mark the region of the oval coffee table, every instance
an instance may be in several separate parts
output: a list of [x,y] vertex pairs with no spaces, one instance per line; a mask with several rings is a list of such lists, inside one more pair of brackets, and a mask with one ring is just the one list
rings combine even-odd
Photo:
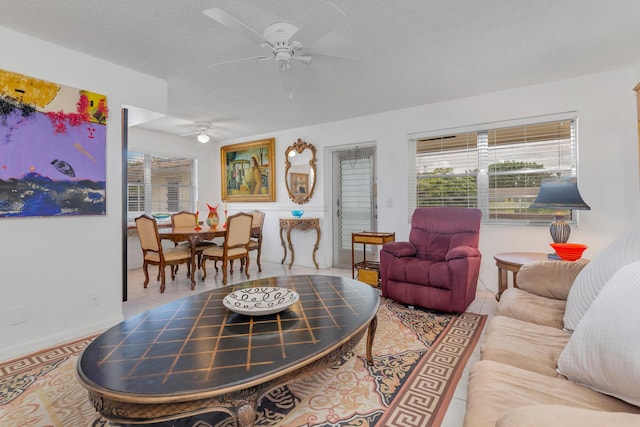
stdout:
[[[314,275],[302,275],[259,279],[198,294],[160,306],[119,323],[96,338],[79,356],[76,374],[82,386],[86,388],[94,407],[106,418],[117,423],[145,424],[175,419],[202,413],[221,411],[232,415],[240,426],[254,426],[257,405],[262,395],[271,389],[333,364],[354,348],[368,330],[366,353],[368,364],[372,363],[371,349],[376,327],[376,314],[380,300],[378,291],[364,283],[341,277]],[[225,295],[239,288],[273,286],[294,289],[301,299],[285,311],[265,316],[246,316],[234,313],[223,307],[222,300]]]

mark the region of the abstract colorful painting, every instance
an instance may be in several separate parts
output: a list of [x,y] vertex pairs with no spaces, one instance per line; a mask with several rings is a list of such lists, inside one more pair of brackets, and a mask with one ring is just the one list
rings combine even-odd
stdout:
[[77,215],[105,215],[106,209],[106,123],[108,116],[107,102],[104,95],[57,84],[8,71],[0,70],[0,217],[62,216]]

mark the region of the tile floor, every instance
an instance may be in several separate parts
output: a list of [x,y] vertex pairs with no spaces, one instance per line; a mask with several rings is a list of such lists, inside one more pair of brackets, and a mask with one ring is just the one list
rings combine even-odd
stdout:
[[[123,312],[125,319],[164,303],[191,295],[190,280],[186,276],[184,266],[180,266],[180,270],[175,281],[171,281],[167,269],[167,281],[164,295],[159,293],[159,284],[153,275],[157,271],[153,266],[150,270],[151,279],[147,289],[143,288],[144,275],[141,269],[130,270],[128,276],[128,301],[123,303]],[[478,345],[468,363],[457,387],[441,427],[462,427],[465,410],[468,374],[469,366],[480,358]],[[282,275],[318,274],[333,275],[351,278],[351,271],[339,269],[317,269],[294,266],[290,271],[286,265],[270,262],[262,262],[262,273],[258,272],[254,260],[249,270],[252,279]],[[486,290],[478,290],[477,297],[466,311],[492,316],[495,312],[497,304],[493,294]],[[208,268],[208,278],[204,281],[200,280],[201,272],[196,273],[196,292],[211,290],[222,286],[222,272],[217,273],[209,263]],[[229,275],[229,284],[239,283],[247,280],[244,275],[239,273],[237,262],[233,273]]]

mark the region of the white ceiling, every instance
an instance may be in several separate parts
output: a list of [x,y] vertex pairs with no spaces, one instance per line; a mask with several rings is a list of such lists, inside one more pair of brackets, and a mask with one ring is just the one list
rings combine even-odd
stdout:
[[345,22],[309,47],[313,52],[358,60],[332,60],[317,56],[311,65],[293,64],[299,82],[292,100],[283,91],[276,62],[240,61],[214,67],[206,65],[269,53],[203,14],[203,10],[217,6],[259,32],[273,22],[284,21],[302,28],[324,4],[322,0],[1,0],[0,5],[0,25],[169,81],[169,110],[166,117],[150,121],[142,126],[179,135],[195,130],[195,121],[213,122],[211,133],[214,140],[237,138],[337,120],[625,67],[640,63],[640,0],[332,0],[347,16]]

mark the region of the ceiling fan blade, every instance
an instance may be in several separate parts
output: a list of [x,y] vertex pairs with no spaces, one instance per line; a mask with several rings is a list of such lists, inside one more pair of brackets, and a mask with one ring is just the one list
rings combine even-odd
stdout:
[[346,14],[331,2],[327,2],[312,19],[294,34],[291,36],[290,41],[295,41],[300,43],[303,48],[307,48],[320,38],[339,25],[346,20]]
[[312,63],[312,56],[308,55],[301,55],[297,56],[295,55],[291,57],[293,58],[291,59],[296,60],[303,64],[308,65]]
[[335,55],[331,55],[323,54],[315,52],[305,52],[316,61],[324,63],[332,62],[335,63],[343,63],[347,65],[357,66],[365,61],[364,59],[355,57],[348,57]]
[[231,30],[241,34],[246,38],[254,42],[271,44],[262,35],[253,29],[222,10],[215,7],[203,11],[204,14]]
[[207,65],[206,67],[209,68],[215,67],[227,64],[245,61],[252,60],[265,61],[273,58],[273,56],[251,56],[253,57],[249,57],[232,60],[228,61],[224,61],[219,63],[215,63]]
[[194,131],[187,133],[183,134],[179,134],[180,137],[183,137],[195,135],[199,133],[199,131]]

